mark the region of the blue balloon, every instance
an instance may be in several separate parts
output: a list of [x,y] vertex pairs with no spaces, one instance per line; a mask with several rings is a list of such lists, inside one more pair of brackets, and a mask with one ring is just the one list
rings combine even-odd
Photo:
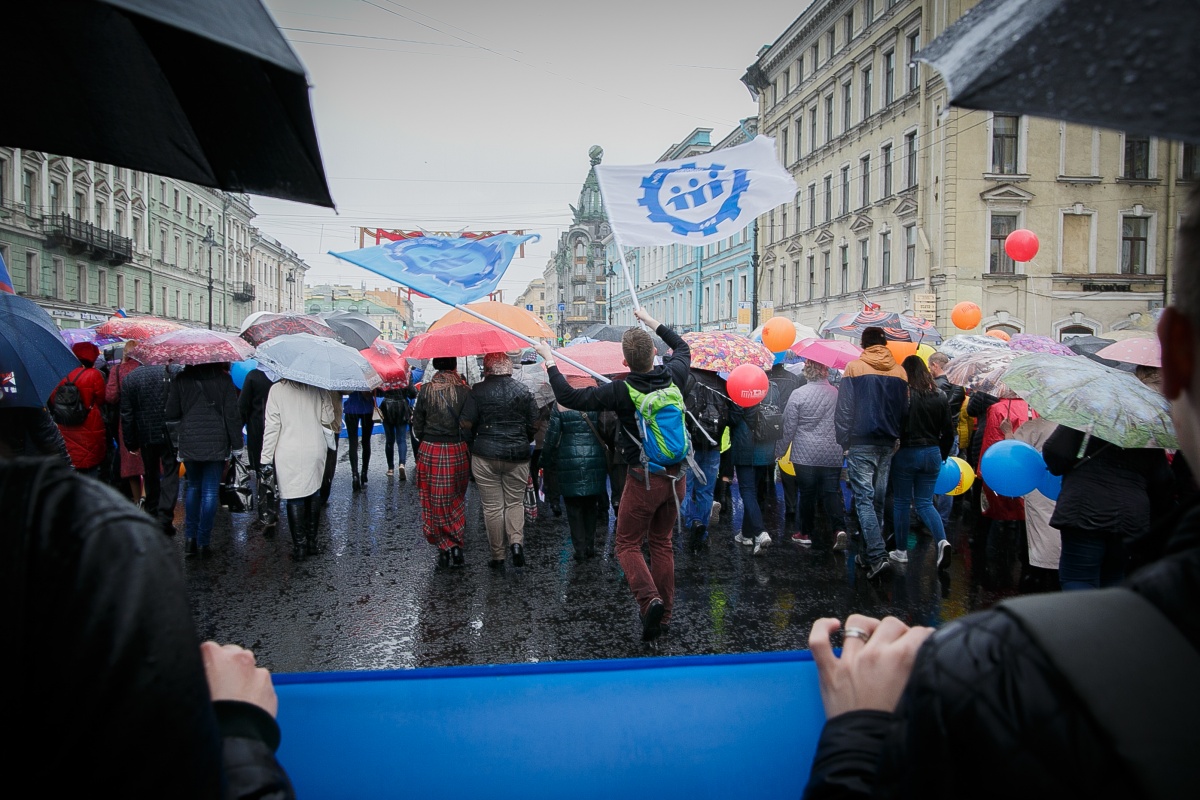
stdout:
[[1016,440],[1004,440],[992,445],[983,455],[980,462],[980,473],[989,488],[998,495],[1009,497],[1021,497],[1038,487],[1046,470],[1045,463],[1041,455],[1032,445]]
[[1063,477],[1054,475],[1047,469],[1044,473],[1037,487],[1038,490],[1047,498],[1056,502],[1061,492]]
[[249,372],[258,367],[258,363],[256,359],[251,358],[244,361],[232,363],[230,369],[230,374],[235,387],[240,391],[243,387],[245,378]]
[[961,471],[957,463],[949,459],[947,459],[942,466],[937,480],[934,487],[934,493],[941,495],[951,491],[956,487],[961,479]]
[[785,360],[786,355],[789,351],[785,350],[774,354],[774,360],[773,364],[776,365],[783,364]]

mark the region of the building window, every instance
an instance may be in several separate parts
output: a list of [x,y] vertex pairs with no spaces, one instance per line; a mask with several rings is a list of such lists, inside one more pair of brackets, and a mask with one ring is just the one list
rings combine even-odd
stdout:
[[872,23],[875,17],[875,4],[874,0],[864,0],[864,28]]
[[827,59],[830,58],[835,50],[836,38],[834,29],[830,28],[826,35],[827,43],[826,49],[827,53]]
[[7,198],[6,190],[7,186],[7,161],[3,159],[0,159],[0,207],[6,202]]
[[142,280],[134,278],[133,301],[133,311],[141,311]]
[[88,272],[85,264],[79,263],[76,268],[77,277],[76,294],[76,298],[77,302],[85,304],[89,302],[88,297],[87,285],[88,279]]
[[809,228],[812,228],[816,226],[816,186],[815,183],[809,185],[809,195],[808,199],[809,209]]
[[989,272],[993,274],[1012,274],[1016,272],[1015,263],[1011,257],[1005,252],[1004,245],[1007,236],[1017,229],[1018,219],[1017,214],[998,214],[992,213],[991,218]]
[[84,221],[84,208],[86,200],[85,196],[83,192],[75,192],[74,197],[74,218],[81,221]]
[[842,245],[839,250],[840,264],[840,293],[845,295],[849,290],[849,279],[848,275],[849,267],[849,249],[848,245]]
[[178,189],[174,189],[173,192],[174,201],[173,206],[176,212],[180,211],[180,192]]
[[1184,180],[1195,180],[1200,177],[1200,146],[1193,144],[1184,144],[1182,150],[1182,166],[1181,178]]
[[61,214],[62,184],[52,180],[49,184],[49,200],[50,214],[55,215]]
[[1002,115],[998,114],[993,116],[992,149],[992,174],[1018,174],[1019,129],[1020,117],[1015,115]]
[[781,220],[781,234],[783,238],[787,237],[789,232],[788,229],[788,221],[787,206],[783,206],[780,208]]
[[817,147],[817,121],[818,111],[815,104],[810,110],[810,152],[815,151]]
[[862,120],[868,119],[872,112],[873,72],[872,67],[868,66],[862,70]]
[[907,60],[908,70],[907,91],[911,92],[919,89],[919,65],[915,58],[920,48],[920,36],[919,32],[914,32],[907,37]]
[[811,47],[811,57],[813,72],[815,72],[820,62],[819,41],[815,41]]
[[799,261],[795,261],[793,264],[793,303],[798,304],[801,299],[801,266]]
[[797,59],[796,63],[797,83],[797,88],[799,88],[804,78],[804,58],[801,54]]
[[885,106],[892,104],[895,99],[895,50],[890,50],[883,55],[884,75],[884,85],[883,89],[884,93],[883,102]]
[[1147,274],[1147,253],[1149,219],[1146,217],[1122,216],[1121,262],[1120,269],[1121,274],[1142,275]]
[[843,103],[842,102],[843,123],[842,131],[846,132],[850,129],[852,122],[852,84],[848,82],[842,85]]
[[[160,204],[165,205],[166,203],[166,185],[165,181],[160,180],[159,193],[159,200]],[[163,313],[165,313],[165,301],[164,304],[164,308]]]
[[[774,279],[774,269],[772,268],[767,270],[767,282],[768,300],[772,302],[774,301],[774,288],[775,284]],[[718,285],[718,297],[719,295],[719,283]],[[718,298],[718,304],[719,302],[719,296]]]
[[917,143],[916,139],[917,135],[915,131],[905,135],[906,181],[906,188],[913,188],[917,186]]
[[886,198],[891,196],[893,192],[892,171],[892,145],[888,144],[883,146],[881,150],[882,154],[882,197]]
[[832,180],[832,175],[826,175],[823,180],[824,198],[824,222],[828,222],[831,220],[832,200],[832,188],[831,184]]
[[870,264],[869,239],[866,238],[859,240],[860,264],[860,273],[861,281],[860,288],[864,290],[869,287],[869,268]]
[[54,297],[62,299],[66,299],[65,280],[65,266],[63,260],[59,258],[53,258],[52,263],[54,290]]
[[186,198],[186,217],[191,220],[192,217],[192,199],[190,196]]
[[825,99],[825,139],[827,142],[832,140],[834,136],[834,98],[832,94],[828,94]]
[[831,255],[830,251],[822,251],[823,263],[823,297],[829,297],[831,293]]
[[853,8],[844,16],[843,21],[844,41],[847,45],[853,40],[853,31],[854,21]]
[[865,155],[860,160],[860,180],[861,202],[860,207],[867,207],[870,203],[870,171],[870,155]]
[[789,83],[790,81],[790,73],[788,70],[784,70],[781,74],[780,78],[781,92],[780,97],[784,97],[789,93],[790,89]]
[[114,219],[113,227],[113,231],[119,235],[124,235],[124,219],[122,210],[118,209],[114,209],[113,215]]
[[891,271],[890,273],[891,261],[890,232],[885,232],[881,234],[881,285],[885,286],[891,283]]
[[848,214],[850,211],[850,167],[847,165],[842,167],[841,172],[841,214]]
[[34,172],[29,170],[22,170],[22,203],[25,214],[32,216],[34,212],[35,200],[35,191],[34,189],[36,177]]
[[815,256],[810,254],[807,258],[808,280],[808,298],[810,301],[816,299],[816,286],[815,263]]
[[[159,256],[160,260],[165,263],[167,259],[167,234],[165,228],[160,228],[160,252]],[[163,313],[166,313],[165,304],[164,305]]]
[[1122,178],[1145,180],[1151,178],[1150,161],[1150,142],[1149,137],[1138,135],[1124,134],[1124,153]]
[[119,272],[116,277],[116,288],[117,292],[116,305],[119,308],[124,308],[126,305],[126,292],[125,275]]
[[796,119],[794,123],[795,139],[795,161],[799,161],[804,156],[803,143],[803,110]]
[[786,165],[791,163],[789,147],[789,129],[786,127],[782,127],[780,134],[780,153],[782,163]]
[[917,246],[916,225],[906,225],[904,229],[905,243],[905,280],[913,280],[916,276],[916,252]]
[[99,269],[97,273],[98,275],[98,294],[96,302],[99,306],[106,307],[110,306],[110,301],[108,279],[108,271],[105,269]]

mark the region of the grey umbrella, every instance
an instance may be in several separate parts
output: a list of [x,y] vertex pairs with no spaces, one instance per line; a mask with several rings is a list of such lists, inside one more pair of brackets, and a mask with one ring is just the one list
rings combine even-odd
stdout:
[[[621,326],[598,323],[583,330],[580,336],[597,341],[621,342],[624,333],[634,326]],[[665,354],[670,348],[651,331],[650,334],[658,354]]]
[[381,378],[362,355],[350,347],[328,338],[301,333],[278,336],[262,344],[256,349],[255,356],[261,367],[265,366],[282,378],[324,389],[344,392],[373,390],[382,384]]
[[1200,53],[1195,46],[1194,33],[1200,26],[1200,2],[1189,0],[982,0],[915,57],[940,72],[947,84],[953,106],[1027,114],[1183,140],[1200,141]]
[[[11,64],[37,65],[36,70],[5,82],[5,100],[13,108],[38,108],[37,113],[0,116],[0,141],[8,145],[89,159],[232,191],[251,192],[332,207],[313,122],[304,67],[259,0],[39,0],[35,2],[4,4],[6,31],[26,31],[28,35],[5,37],[5,55]],[[56,54],[52,59],[42,57],[51,31]]]
[[369,347],[380,335],[381,331],[370,319],[360,314],[352,312],[336,312],[325,317],[326,324],[333,329],[339,341],[356,350],[363,350]]

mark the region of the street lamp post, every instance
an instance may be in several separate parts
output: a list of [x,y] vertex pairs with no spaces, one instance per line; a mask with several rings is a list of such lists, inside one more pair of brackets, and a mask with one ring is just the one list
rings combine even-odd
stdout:
[[216,241],[213,236],[213,228],[208,224],[205,237],[200,243],[207,247],[208,251],[208,278],[207,282],[208,290],[208,329],[213,330],[213,291],[214,283],[213,274],[212,251]]

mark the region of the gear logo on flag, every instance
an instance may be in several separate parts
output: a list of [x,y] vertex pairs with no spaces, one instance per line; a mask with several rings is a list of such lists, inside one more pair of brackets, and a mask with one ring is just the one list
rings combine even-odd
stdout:
[[694,162],[674,168],[656,170],[640,181],[643,193],[637,204],[647,209],[647,219],[651,222],[669,224],[673,233],[682,236],[694,234],[709,236],[716,234],[721,223],[738,218],[741,212],[740,198],[750,185],[746,169],[737,169],[727,172],[721,163],[699,168]]

